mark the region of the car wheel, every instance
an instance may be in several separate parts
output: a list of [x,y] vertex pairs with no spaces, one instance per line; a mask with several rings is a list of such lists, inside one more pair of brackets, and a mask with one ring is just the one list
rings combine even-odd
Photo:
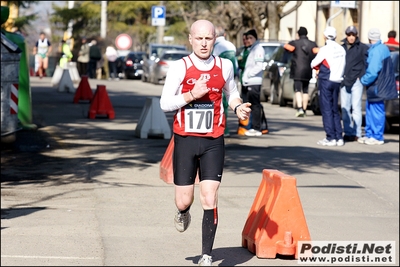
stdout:
[[297,105],[297,101],[295,95],[295,93],[293,93],[292,104],[293,109],[297,109],[298,108]]
[[317,92],[319,91],[315,90],[312,94],[310,98],[310,107],[314,114],[315,115],[321,115],[320,105],[319,104],[319,100]]
[[272,83],[271,85],[271,89],[270,100],[271,104],[278,104],[279,102],[279,93],[277,89],[278,87],[279,89],[279,84],[277,81],[276,83]]
[[260,95],[260,102],[267,102],[267,98],[264,92],[262,91],[264,90],[261,90]]
[[278,95],[279,102],[279,106],[282,107],[286,106],[287,104],[287,103],[283,96],[283,89],[281,88],[279,88],[279,97]]
[[386,133],[390,133],[392,128],[391,121],[390,123],[389,119],[385,119],[385,125],[384,132]]

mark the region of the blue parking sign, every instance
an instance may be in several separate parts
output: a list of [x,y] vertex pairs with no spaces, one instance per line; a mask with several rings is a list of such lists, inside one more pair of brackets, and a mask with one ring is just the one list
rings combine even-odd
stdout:
[[152,26],[165,26],[166,10],[165,6],[152,6]]

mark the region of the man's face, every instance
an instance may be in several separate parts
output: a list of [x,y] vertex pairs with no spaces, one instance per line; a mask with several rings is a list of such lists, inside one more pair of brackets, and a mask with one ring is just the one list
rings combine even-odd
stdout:
[[40,39],[43,40],[45,39],[45,35],[44,34],[40,34]]
[[203,25],[205,26],[200,26],[195,28],[192,33],[192,34],[189,35],[189,41],[192,46],[193,51],[200,59],[204,59],[205,60],[209,58],[211,54],[215,41],[215,36],[213,28],[208,25]]
[[250,46],[249,45],[249,43],[246,35],[243,35],[243,40],[242,38],[243,42],[243,45],[246,47]]
[[353,44],[355,42],[357,35],[353,33],[350,33],[346,35],[347,40],[349,44]]
[[255,37],[251,35],[248,35],[246,36],[247,38],[246,37],[248,45],[249,46],[253,45],[256,41],[256,38]]

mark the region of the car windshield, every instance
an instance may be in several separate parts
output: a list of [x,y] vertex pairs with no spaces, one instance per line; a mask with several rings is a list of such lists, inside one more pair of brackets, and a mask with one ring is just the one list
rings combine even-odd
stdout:
[[127,58],[135,62],[137,62],[141,60],[142,60],[143,54],[144,53],[135,53],[133,54],[129,54]]
[[283,46],[278,47],[272,56],[272,58],[275,62],[276,61],[283,63],[289,63],[292,57],[292,53],[289,53],[285,48],[284,50]]
[[181,51],[187,50],[183,47],[175,46],[161,46],[163,47],[157,46],[153,46],[151,51],[152,55],[160,55],[166,50],[183,50]]
[[267,59],[271,58],[271,56],[276,49],[279,45],[275,45],[277,46],[263,46],[265,54],[265,58]]
[[189,54],[177,53],[167,53],[162,56],[162,60],[165,60],[172,61],[180,59],[185,56]]

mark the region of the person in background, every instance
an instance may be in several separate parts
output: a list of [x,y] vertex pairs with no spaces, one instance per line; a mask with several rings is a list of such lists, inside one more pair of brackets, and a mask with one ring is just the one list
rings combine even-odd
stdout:
[[[243,80],[242,80],[244,68],[245,68],[246,61],[249,53],[249,48],[250,46],[245,32],[242,37],[243,45],[240,49],[238,56],[237,54],[238,70],[240,89],[240,94],[243,101],[243,102],[247,102],[247,90],[243,84]],[[245,135],[246,132],[251,129],[251,114],[250,117],[244,120],[239,119],[238,126],[237,134],[240,135]]]
[[225,143],[224,139],[225,119],[222,100],[222,93],[225,93],[230,107],[241,120],[247,118],[251,112],[250,103],[242,103],[234,78],[234,71],[231,62],[227,59],[211,55],[215,41],[215,27],[209,20],[197,20],[191,25],[189,39],[193,52],[188,56],[173,62],[167,73],[160,100],[160,107],[165,112],[175,111],[173,124],[174,140],[173,165],[175,196],[175,203],[177,210],[174,220],[176,229],[180,232],[186,231],[191,221],[190,209],[194,199],[195,180],[197,172],[199,176],[200,202],[203,208],[202,231],[202,252],[198,265],[203,266],[212,266],[212,251],[218,223],[218,192],[222,178],[225,154]]
[[42,78],[46,71],[48,67],[48,57],[52,50],[52,47],[50,42],[46,37],[45,33],[44,32],[40,32],[40,37],[33,48],[33,54],[35,55],[36,59],[38,62],[38,68],[37,70],[40,78]]
[[250,45],[248,41],[246,33],[243,33],[242,40],[243,42],[243,46],[238,56],[237,55],[238,69],[239,79],[241,86],[241,96],[244,102],[247,102],[247,91],[244,91],[244,87],[242,79],[245,66],[248,55],[250,51],[249,50]]
[[67,63],[71,61],[73,57],[73,55],[70,49],[69,42],[63,39],[62,42],[61,53],[61,57],[59,63],[60,67],[65,68],[67,68]]
[[308,91],[309,83],[312,76],[312,69],[310,66],[311,61],[313,60],[315,56],[318,51],[318,47],[316,43],[308,39],[307,34],[309,33],[305,27],[300,27],[297,33],[299,38],[288,43],[284,45],[284,48],[291,53],[293,53],[290,70],[290,76],[294,81],[294,87],[295,97],[297,104],[298,109],[296,113],[296,117],[302,117],[306,116],[306,112],[308,105],[309,98]]
[[399,42],[396,40],[395,39],[397,34],[395,30],[392,30],[388,32],[388,40],[384,43],[389,46],[390,51],[394,51],[399,49]]
[[245,33],[249,46],[251,47],[248,48],[249,52],[245,65],[242,78],[243,86],[242,88],[243,92],[247,92],[247,96],[246,98],[251,104],[251,121],[252,129],[247,130],[245,133],[246,136],[260,136],[263,134],[262,130],[263,108],[260,101],[260,94],[262,81],[263,69],[263,65],[265,54],[264,48],[260,45],[256,31],[253,29],[250,30]]
[[319,70],[318,77],[318,92],[323,124],[326,136],[325,138],[317,142],[318,145],[329,146],[344,146],[343,133],[338,105],[340,86],[343,79],[343,75],[346,62],[346,53],[343,47],[336,42],[336,29],[328,25],[324,32],[324,36],[326,41],[325,46],[321,47],[315,58],[311,61],[311,68]]
[[344,131],[344,141],[347,142],[357,141],[361,137],[362,127],[362,102],[363,86],[360,81],[360,78],[365,74],[368,46],[360,41],[358,37],[358,31],[356,27],[352,26],[348,26],[345,31],[346,37],[343,41],[342,47],[345,49],[346,53],[346,66],[345,66],[343,79],[340,91],[340,100],[342,112],[342,119]]
[[109,80],[115,79],[113,80],[119,80],[117,73],[116,61],[118,56],[118,53],[116,49],[111,45],[106,48],[106,50],[105,55],[107,59],[108,65],[109,76]]
[[80,75],[82,78],[82,75],[87,75],[88,71],[89,55],[89,50],[90,48],[88,43],[86,37],[82,37],[82,44],[79,51],[77,61],[77,68]]
[[[234,71],[234,76],[237,77],[238,71],[238,64],[236,56],[236,46],[231,42],[225,39],[226,35],[225,31],[222,27],[218,26],[217,28],[216,26],[216,39],[213,50],[212,54],[216,56],[220,56],[221,58],[225,58],[230,60],[232,63]],[[226,118],[226,122],[224,134],[226,138],[227,137],[231,135],[230,134],[227,121],[228,115],[228,108],[229,106],[225,95],[223,92],[223,99],[224,111]]]
[[371,45],[368,50],[367,66],[365,74],[361,77],[360,81],[366,88],[367,99],[366,102],[366,111],[365,118],[366,122],[365,129],[365,136],[358,139],[359,143],[370,145],[380,145],[384,144],[384,133],[386,116],[385,111],[385,105],[384,101],[398,98],[398,94],[396,88],[396,84],[393,64],[388,46],[382,43],[381,38],[380,30],[376,28],[371,28],[368,33],[368,38]]
[[89,58],[88,73],[88,77],[91,78],[97,78],[97,70],[98,60],[99,62],[102,58],[102,55],[100,49],[97,44],[97,42],[96,40],[92,40],[90,44],[89,53]]
[[103,56],[100,58],[101,59],[97,61],[96,66],[96,73],[95,78],[99,80],[101,80],[104,74],[106,74],[105,71],[104,66],[105,60],[105,56]]

